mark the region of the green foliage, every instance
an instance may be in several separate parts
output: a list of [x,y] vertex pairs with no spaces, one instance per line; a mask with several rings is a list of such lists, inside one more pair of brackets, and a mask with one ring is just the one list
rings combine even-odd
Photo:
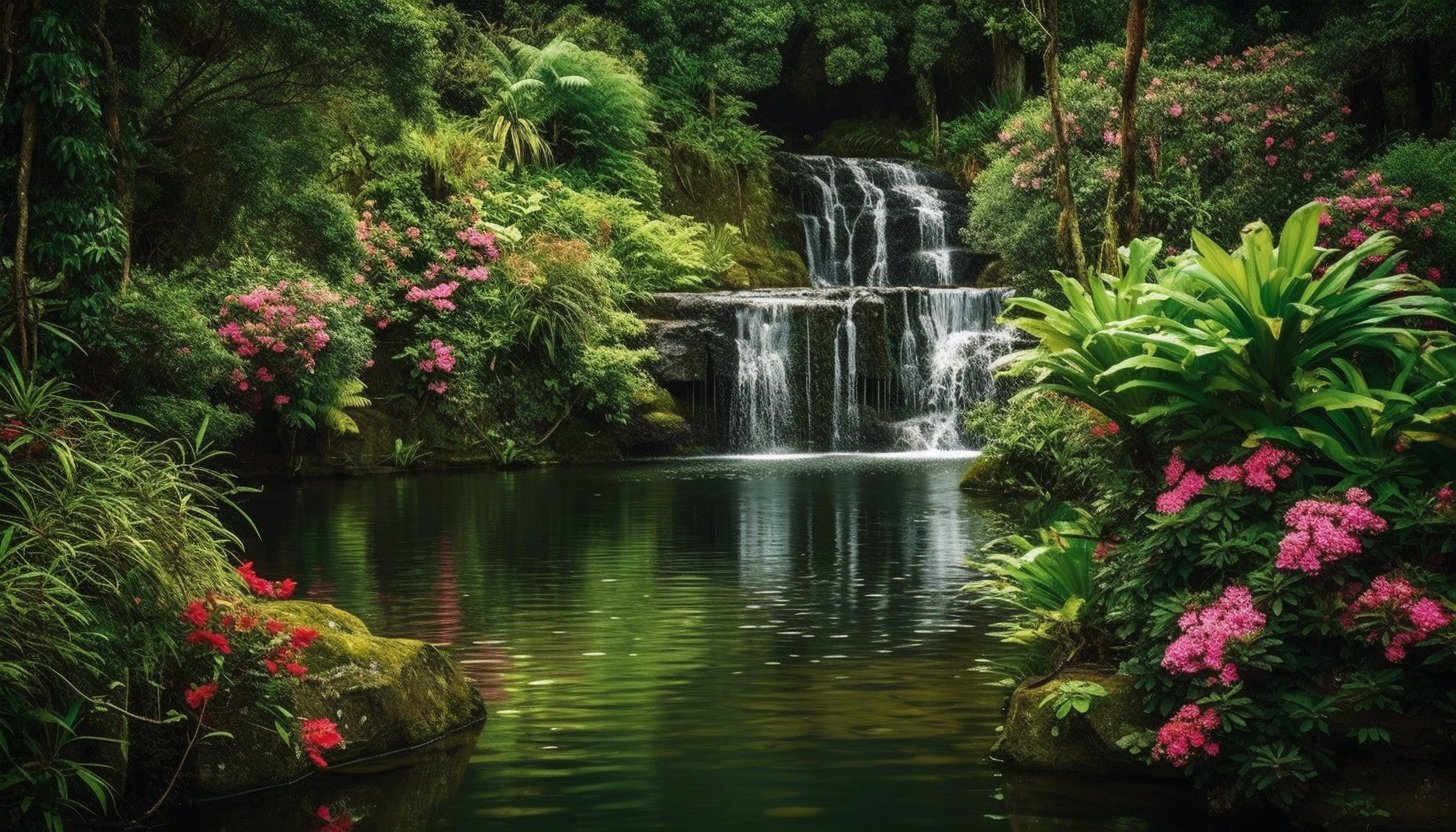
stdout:
[[1078,658],[1091,658],[1100,654],[1102,637],[1083,610],[1102,603],[1097,588],[1091,579],[1100,541],[1089,531],[1091,516],[1083,512],[1037,530],[1035,540],[1015,533],[988,543],[971,565],[991,576],[968,584],[966,589],[974,594],[974,602],[1003,605],[1014,612],[996,629],[1005,641],[1047,650],[1052,664],[1064,664]]
[[76,400],[69,388],[54,381],[33,382],[9,355],[0,378],[0,411],[8,422],[0,436],[0,682],[0,732],[5,760],[0,775],[0,814],[11,828],[53,827],[83,811],[105,810],[107,797],[96,767],[72,753],[86,722],[78,697],[103,702],[110,683],[130,672],[135,683],[143,686],[168,664],[177,612],[190,597],[231,584],[226,552],[240,544],[216,514],[229,503],[232,484],[205,471],[209,455],[182,441],[155,443],[134,438],[116,429],[117,416],[98,404]]
[[1411,320],[1453,321],[1450,303],[1427,282],[1395,271],[1396,259],[1387,257],[1362,278],[1357,271],[1362,260],[1387,254],[1393,241],[1378,233],[1332,263],[1324,263],[1329,251],[1315,246],[1323,207],[1313,202],[1295,212],[1285,225],[1276,247],[1268,227],[1258,221],[1244,228],[1242,246],[1231,255],[1195,231],[1196,253],[1189,252],[1155,273],[1150,271],[1157,241],[1135,241],[1128,250],[1128,268],[1120,279],[1103,276],[1088,288],[1059,275],[1068,309],[1029,298],[1010,298],[1008,308],[1031,311],[1039,317],[1014,318],[1011,323],[1040,338],[1039,346],[1008,358],[1015,371],[1035,373],[1044,386],[1086,402],[1122,424],[1160,423],[1178,434],[1207,429],[1204,419],[1216,419],[1249,441],[1272,440],[1355,472],[1367,470],[1369,454],[1338,435],[1359,433],[1342,412],[1364,412],[1371,421],[1387,407],[1354,368],[1341,357],[1382,352],[1409,364],[1401,374],[1400,402],[1415,405],[1401,411],[1405,420],[1379,432],[1443,441],[1427,429],[1445,419],[1443,369],[1427,374],[1423,383],[1436,386],[1422,393],[1404,389],[1418,353],[1450,342],[1441,331],[1422,336],[1405,327]]
[[1039,707],[1054,706],[1056,718],[1060,720],[1069,716],[1073,711],[1083,714],[1087,713],[1096,700],[1106,696],[1108,691],[1098,683],[1082,680],[1070,680],[1061,683],[1039,703]]
[[198,262],[185,268],[163,272],[142,269],[135,273],[129,292],[114,299],[107,324],[89,346],[90,356],[80,382],[94,389],[117,389],[116,406],[144,418],[161,437],[185,438],[194,436],[205,418],[210,426],[209,441],[224,446],[251,428],[251,419],[225,406],[219,396],[231,373],[242,365],[217,335],[210,319],[224,293],[218,273]]
[[1013,397],[1007,404],[984,403],[973,406],[966,418],[967,433],[981,442],[982,452],[973,469],[972,480],[966,486],[980,492],[1054,500],[1094,500],[1109,484],[1113,473],[1126,463],[1120,425],[1108,434],[1108,419],[1079,402],[1049,392],[1030,392]]

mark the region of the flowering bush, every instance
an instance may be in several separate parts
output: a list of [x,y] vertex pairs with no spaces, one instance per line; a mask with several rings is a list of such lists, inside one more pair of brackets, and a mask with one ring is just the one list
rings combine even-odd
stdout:
[[1252,596],[1246,587],[1226,587],[1216,602],[1208,607],[1191,609],[1177,620],[1182,634],[1165,649],[1161,665],[1171,673],[1196,674],[1210,671],[1217,675],[1208,678],[1209,683],[1230,687],[1239,680],[1237,668],[1225,653],[1231,642],[1246,642],[1260,634],[1266,623],[1266,616],[1254,608]]
[[[1338,92],[1338,79],[1321,78],[1302,44],[1287,40],[1180,66],[1144,65],[1144,91],[1137,110],[1141,233],[1183,241],[1195,226],[1220,237],[1235,234],[1249,218],[1282,216],[1330,186],[1342,169],[1349,141],[1344,121],[1348,111]],[[1045,98],[1033,98],[1004,124],[991,148],[991,162],[976,180],[971,192],[972,210],[966,233],[977,246],[1001,255],[1013,269],[1037,281],[1056,265],[1054,236],[1044,230],[1056,227],[1055,172],[1049,107]],[[1122,137],[1118,130],[1120,53],[1106,47],[1069,53],[1062,62],[1064,107],[1072,141],[1071,174],[1087,251],[1097,250],[1102,224],[1088,219],[1101,216],[1110,183],[1116,179]]]
[[215,332],[239,360],[228,382],[235,399],[253,413],[272,407],[289,419],[312,424],[311,414],[334,406],[355,381],[368,360],[373,344],[353,307],[355,302],[316,282],[285,268],[286,277],[271,285],[259,284],[249,291],[227,295],[218,311]]
[[362,300],[362,312],[381,334],[393,327],[396,357],[416,364],[410,375],[418,382],[420,391],[443,397],[449,386],[442,376],[453,371],[458,340],[451,317],[463,305],[481,304],[490,292],[491,265],[501,257],[495,233],[487,229],[474,196],[453,196],[429,222],[406,224],[401,231],[372,210],[364,210],[356,226],[356,235],[366,255],[352,279]]
[[1387,529],[1386,521],[1366,508],[1372,497],[1362,489],[1350,487],[1344,495],[1344,502],[1314,499],[1300,500],[1284,514],[1284,522],[1291,530],[1280,542],[1275,566],[1281,569],[1297,569],[1309,575],[1318,575],[1325,564],[1359,553],[1362,548],[1360,533],[1381,533]]
[[1342,627],[1354,632],[1365,632],[1367,641],[1381,640],[1384,645],[1384,657],[1392,663],[1405,659],[1407,646],[1424,640],[1431,634],[1449,624],[1452,618],[1437,601],[1425,595],[1424,591],[1412,586],[1405,578],[1380,575],[1348,605],[1340,619]]
[[[254,705],[273,712],[281,734],[287,734],[284,725],[293,723],[295,718],[276,704],[274,686],[284,680],[303,680],[309,669],[302,663],[303,653],[320,634],[309,627],[294,626],[268,615],[246,601],[209,594],[204,598],[190,601],[179,617],[188,630],[182,641],[200,649],[209,670],[206,682],[191,681],[182,696],[201,728],[211,702],[224,701],[224,707],[239,708]],[[320,768],[328,764],[322,752],[343,745],[343,738],[329,719],[304,720],[298,727],[298,750]],[[290,596],[295,588],[293,579],[270,581],[257,576],[250,561],[239,565],[236,573],[256,596],[280,600]]]
[[[1148,241],[1133,241],[1127,273],[1085,286],[1065,278],[1067,309],[1015,297],[1010,304],[1042,314],[1012,321],[1042,341],[1009,364],[1036,374],[1022,396],[1076,396],[1119,425],[1127,456],[1101,460],[1120,469],[1104,471],[1077,529],[1054,526],[1061,537],[1103,541],[1088,564],[1089,602],[1077,610],[1079,629],[1107,636],[1097,649],[1115,657],[1166,724],[1129,744],[1151,749],[1150,756],[1242,794],[1287,808],[1314,795],[1318,777],[1334,774],[1367,743],[1390,740],[1389,719],[1419,706],[1456,710],[1453,619],[1456,492],[1447,478],[1456,445],[1444,425],[1456,409],[1451,358],[1456,342],[1448,328],[1409,328],[1414,318],[1451,323],[1450,302],[1427,281],[1398,272],[1383,229],[1328,266],[1317,244],[1324,205],[1312,202],[1295,212],[1276,241],[1263,223],[1251,223],[1232,253],[1197,235],[1197,250],[1155,270],[1147,260]],[[1332,728],[1354,723],[1348,736]]]
[[1215,708],[1202,709],[1196,704],[1190,703],[1183,706],[1159,731],[1151,755],[1154,760],[1165,760],[1175,767],[1184,767],[1199,754],[1208,757],[1218,756],[1220,745],[1210,740],[1210,733],[1220,728],[1221,721]]

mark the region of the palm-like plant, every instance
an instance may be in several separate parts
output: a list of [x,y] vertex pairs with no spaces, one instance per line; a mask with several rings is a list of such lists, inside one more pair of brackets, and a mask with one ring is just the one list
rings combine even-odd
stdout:
[[[1031,373],[1038,383],[1031,389],[1058,391],[1090,405],[1118,422],[1143,421],[1163,396],[1158,387],[1177,380],[1188,361],[1217,350],[1195,331],[1161,317],[1162,299],[1145,291],[1161,242],[1154,238],[1133,240],[1125,253],[1126,268],[1121,276],[1102,275],[1085,285],[1059,272],[1052,272],[1068,303],[1066,310],[1034,298],[1014,297],[1006,299],[1007,310],[1023,310],[1041,317],[1011,317],[1007,322],[1039,339],[1036,347],[1011,354],[998,364],[1013,373]],[[1144,382],[1141,386],[1123,384],[1118,375],[1136,371]],[[1147,348],[1146,343],[1163,341],[1161,351]],[[1136,339],[1126,337],[1126,332],[1137,332]]]
[[[1456,375],[1456,351],[1448,331],[1411,329],[1413,319],[1456,326],[1451,297],[1429,282],[1397,271],[1393,237],[1381,231],[1325,267],[1331,252],[1316,245],[1323,205],[1314,202],[1297,210],[1284,225],[1276,247],[1270,228],[1258,221],[1243,229],[1241,246],[1231,254],[1195,231],[1195,249],[1147,279],[1153,249],[1146,240],[1128,247],[1128,272],[1085,288],[1058,274],[1070,307],[1064,311],[1029,299],[1012,299],[1009,305],[1041,313],[1041,319],[1014,318],[1011,323],[1040,338],[1039,346],[1010,357],[1010,366],[1041,373],[1036,389],[1051,389],[1076,397],[1117,419],[1174,426],[1186,417],[1214,417],[1241,430],[1251,443],[1270,438],[1298,450],[1318,452],[1348,470],[1361,470],[1378,455],[1370,444],[1394,435],[1422,441],[1449,441],[1442,426],[1452,413],[1449,386]],[[1389,362],[1398,369],[1381,385],[1368,383],[1357,363]],[[1379,261],[1368,275],[1360,276],[1360,265],[1372,259]]]
[[[1162,301],[1160,313],[1208,336],[1203,342],[1219,345],[1212,358],[1193,368],[1200,376],[1197,396],[1210,391],[1238,398],[1244,427],[1256,428],[1287,423],[1295,414],[1315,408],[1372,407],[1371,399],[1333,388],[1308,384],[1307,371],[1326,365],[1334,357],[1358,351],[1413,352],[1419,340],[1404,323],[1415,317],[1454,322],[1450,301],[1437,295],[1429,282],[1395,271],[1396,258],[1388,256],[1396,241],[1387,232],[1377,232],[1315,276],[1330,251],[1315,245],[1323,206],[1313,202],[1297,210],[1286,222],[1276,248],[1269,227],[1257,221],[1245,227],[1240,248],[1230,254],[1197,230],[1193,235],[1196,250],[1160,279],[1155,296]],[[1359,276],[1359,264],[1371,257],[1383,259],[1368,276]],[[1151,344],[1155,336],[1132,333],[1125,337]],[[1178,396],[1176,386],[1164,390]]]
[[496,100],[483,116],[487,122],[490,140],[501,149],[501,162],[519,168],[532,164],[550,165],[553,158],[551,145],[542,134],[536,112],[544,109],[535,99],[541,91],[589,86],[592,81],[581,75],[563,74],[559,71],[563,62],[582,51],[573,43],[558,35],[545,46],[538,48],[514,39],[509,42],[510,54],[489,40],[485,45],[493,79],[497,83]]

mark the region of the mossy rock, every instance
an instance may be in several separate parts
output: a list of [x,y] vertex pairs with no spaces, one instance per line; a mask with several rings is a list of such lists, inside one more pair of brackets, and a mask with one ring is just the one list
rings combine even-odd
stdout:
[[974,459],[969,465],[963,474],[959,482],[959,487],[963,490],[978,493],[993,493],[999,491],[999,484],[1002,480],[1002,467],[998,458],[989,454],[982,454]]
[[[357,617],[329,605],[303,601],[260,603],[265,614],[291,624],[318,630],[319,636],[303,653],[308,676],[299,683],[287,685],[281,705],[300,720],[326,718],[334,721],[347,744],[325,753],[331,768],[419,746],[485,718],[484,702],[453,660],[425,641],[375,637]],[[232,734],[232,739],[218,736],[196,745],[188,762],[196,797],[212,797],[285,782],[311,773],[317,767],[282,742],[271,714],[254,707],[209,714],[209,727]]]
[[724,279],[725,288],[737,289],[754,288],[784,288],[807,287],[811,286],[806,263],[799,253],[784,249],[777,249],[762,245],[742,243],[733,250],[737,266]]
[[[1156,729],[1160,723],[1144,711],[1142,695],[1133,688],[1133,678],[1100,668],[1066,668],[1052,678],[1018,686],[1012,694],[1003,733],[996,752],[1011,765],[1032,770],[1086,774],[1116,774],[1138,776],[1176,776],[1176,772],[1167,766],[1149,767],[1145,755],[1136,755],[1118,745],[1128,735]],[[1099,684],[1107,693],[1092,699],[1090,708],[1083,714],[1074,710],[1058,720],[1055,699],[1043,706],[1042,702],[1072,681]]]

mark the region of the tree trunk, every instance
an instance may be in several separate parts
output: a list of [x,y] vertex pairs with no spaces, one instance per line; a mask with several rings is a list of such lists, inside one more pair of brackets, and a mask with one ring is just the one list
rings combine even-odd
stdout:
[[1070,141],[1061,101],[1058,58],[1058,0],[1047,0],[1045,21],[1049,36],[1048,44],[1044,53],[1044,68],[1056,147],[1057,173],[1056,196],[1061,208],[1057,230],[1058,260],[1063,269],[1071,271],[1074,277],[1085,284],[1088,280],[1086,259],[1082,242],[1076,206],[1070,180]]
[[22,370],[29,376],[33,367],[36,348],[33,342],[35,334],[29,287],[29,278],[26,272],[26,258],[28,243],[29,211],[28,193],[33,165],[37,129],[35,96],[26,97],[21,120],[21,141],[17,165],[16,194],[16,236],[13,265],[13,287],[16,329]]
[[1118,247],[1127,245],[1138,233],[1140,201],[1137,189],[1137,157],[1139,140],[1136,125],[1140,65],[1146,37],[1147,16],[1150,0],[1129,0],[1122,82],[1120,92],[1120,147],[1118,175],[1109,189],[1104,216],[1104,233],[1099,256],[1099,268],[1112,275],[1121,271]]
[[993,33],[991,37],[993,70],[992,90],[993,94],[1006,97],[1012,101],[1020,102],[1024,93],[1026,81],[1026,55],[1016,41],[1000,33]]
[[922,106],[926,113],[927,121],[930,131],[931,147],[934,160],[940,161],[941,153],[940,121],[938,114],[938,103],[933,74],[928,71],[915,74],[915,81],[916,87]]

